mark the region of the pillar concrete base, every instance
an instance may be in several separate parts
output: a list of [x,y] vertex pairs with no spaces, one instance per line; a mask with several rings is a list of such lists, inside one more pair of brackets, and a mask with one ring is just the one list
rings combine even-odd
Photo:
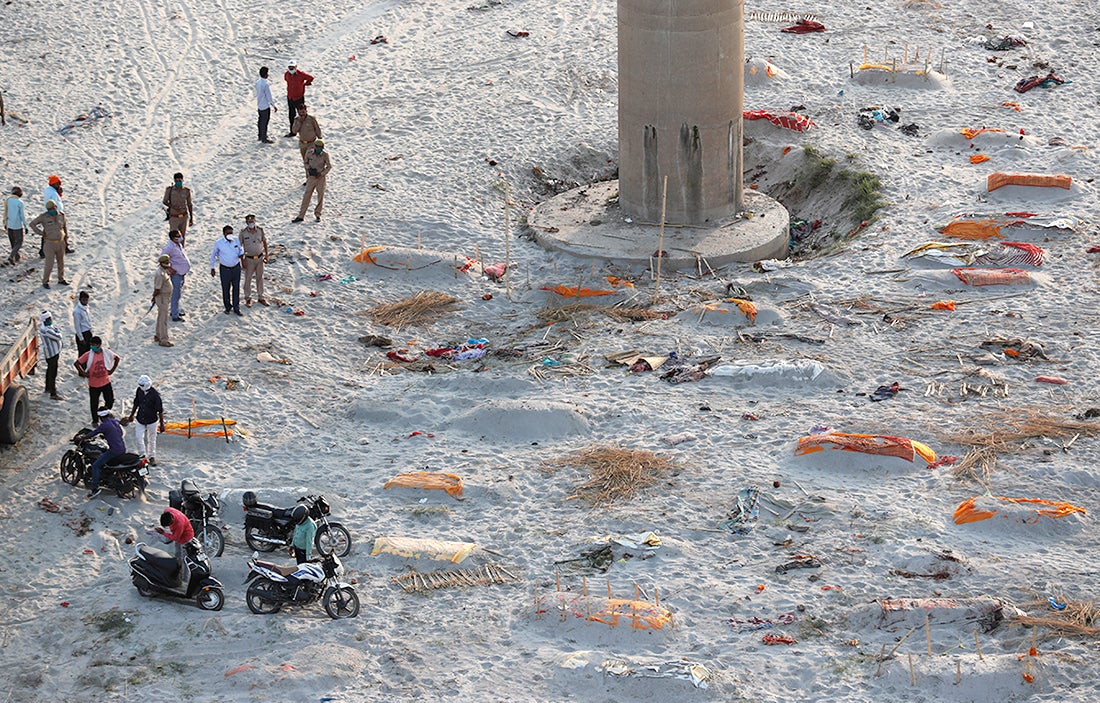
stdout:
[[651,258],[660,249],[668,253],[661,263],[663,269],[697,269],[700,265],[715,268],[734,262],[748,262],[788,256],[789,213],[778,201],[755,191],[746,190],[743,199],[745,212],[751,216],[734,217],[719,222],[687,226],[664,226],[663,244],[659,244],[660,224],[631,221],[621,212],[618,201],[619,185],[617,179],[579,187],[537,205],[527,219],[537,242],[549,249],[584,258],[597,259],[618,264],[649,266]]

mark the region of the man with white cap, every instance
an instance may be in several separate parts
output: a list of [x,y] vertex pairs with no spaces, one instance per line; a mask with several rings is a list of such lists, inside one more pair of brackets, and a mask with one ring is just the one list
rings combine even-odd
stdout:
[[171,277],[170,254],[161,254],[158,258],[158,266],[155,274],[151,302],[157,306],[157,314],[155,340],[161,347],[174,347],[168,336],[168,317],[173,288]]
[[284,76],[287,88],[288,115],[290,131],[285,137],[291,137],[295,136],[293,128],[295,119],[298,113],[298,108],[305,103],[305,87],[312,84],[313,76],[297,69],[297,60],[290,60]]
[[52,314],[48,311],[43,311],[39,317],[40,322],[38,329],[41,342],[41,355],[45,357],[47,365],[45,377],[45,390],[53,400],[64,400],[57,392],[56,383],[58,368],[59,357],[62,347],[62,333],[53,325]]
[[108,447],[92,464],[91,469],[92,481],[88,498],[94,498],[100,494],[99,482],[102,468],[112,459],[126,453],[123,430],[119,422],[114,416],[112,410],[106,407],[98,409],[99,424],[88,436],[102,435],[107,441]]
[[151,465],[156,466],[156,442],[158,430],[163,433],[165,426],[162,398],[159,393],[153,386],[150,378],[146,375],[141,375],[138,380],[138,385],[131,410],[127,418],[123,419],[122,424],[133,422],[136,414],[137,423],[135,429],[137,453],[147,457]]

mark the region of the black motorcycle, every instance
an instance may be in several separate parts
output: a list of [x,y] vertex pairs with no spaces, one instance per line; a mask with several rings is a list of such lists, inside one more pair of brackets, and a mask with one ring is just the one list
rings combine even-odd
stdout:
[[204,498],[192,479],[183,479],[178,490],[169,490],[169,506],[180,511],[190,520],[196,538],[202,543],[205,551],[214,557],[220,557],[224,551],[225,540],[223,532],[213,521],[220,512],[221,504],[216,493],[207,493]]
[[344,570],[340,561],[334,554],[327,554],[320,559],[299,564],[295,566],[282,566],[271,562],[259,561],[255,552],[248,563],[250,571],[244,582],[251,582],[246,593],[246,602],[252,612],[258,614],[273,614],[287,606],[301,606],[311,604],[321,600],[326,613],[333,619],[352,618],[359,614],[360,601],[352,586],[339,580]]
[[203,610],[220,611],[224,604],[223,586],[219,581],[211,577],[210,561],[198,540],[193,539],[183,546],[187,573],[181,574],[177,558],[165,551],[140,543],[135,546],[135,557],[129,561],[133,583],[141,596],[148,597],[161,594],[189,600],[194,599]]
[[[250,548],[257,551],[269,552],[281,547],[285,548],[291,545],[294,527],[291,515],[293,508],[284,508],[258,503],[253,491],[246,491],[242,497],[245,519],[245,539]],[[308,507],[308,515],[318,524],[314,542],[318,553],[323,555],[334,554],[339,557],[344,557],[351,551],[351,535],[340,523],[328,521],[330,508],[324,497],[311,495],[300,498],[297,502]]]
[[[144,492],[148,485],[147,477],[149,472],[146,459],[134,453],[125,453],[108,461],[101,471],[100,488],[113,491],[121,498],[133,498],[139,491]],[[107,441],[100,436],[89,437],[91,429],[85,428],[72,437],[71,442],[75,447],[66,451],[60,462],[60,474],[63,481],[74,486],[83,485],[90,488],[91,478],[91,465],[102,453],[108,450]]]

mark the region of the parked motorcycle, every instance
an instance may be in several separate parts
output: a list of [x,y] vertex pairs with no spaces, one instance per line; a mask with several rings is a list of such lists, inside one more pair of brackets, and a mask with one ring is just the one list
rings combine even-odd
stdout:
[[258,560],[258,553],[254,553],[248,563],[250,571],[245,583],[251,582],[246,593],[246,602],[252,612],[258,614],[270,614],[278,612],[285,606],[302,606],[314,603],[320,599],[327,614],[333,619],[352,618],[359,614],[360,600],[351,585],[338,580],[344,569],[338,557],[330,553],[318,559],[293,566],[283,566],[270,562]]
[[[258,503],[253,491],[247,491],[241,496],[245,513],[245,539],[251,549],[263,552],[269,552],[281,547],[289,547],[293,536],[294,524],[291,515],[293,508],[284,508]],[[351,548],[351,534],[339,523],[327,520],[331,509],[323,496],[310,495],[298,499],[298,503],[307,506],[309,516],[318,524],[314,542],[317,550],[321,555],[334,554],[339,557],[347,556]]]
[[[102,453],[108,450],[106,440],[99,436],[88,438],[92,429],[85,428],[72,437],[70,441],[75,446],[65,452],[60,461],[60,474],[63,481],[74,486],[83,485],[90,488],[91,478],[91,465]],[[113,491],[121,498],[133,498],[139,490],[144,492],[148,485],[147,476],[149,472],[146,459],[134,453],[126,453],[108,461],[101,471],[100,488]]]
[[198,540],[193,539],[183,546],[188,573],[186,583],[181,579],[179,565],[175,555],[139,542],[135,548],[135,557],[129,561],[133,583],[141,596],[150,597],[160,594],[189,600],[194,599],[203,610],[220,611],[224,604],[223,585],[211,576],[210,562]]
[[181,480],[180,490],[169,490],[169,505],[183,513],[190,520],[195,536],[203,545],[205,551],[216,558],[222,555],[225,543],[224,534],[214,521],[220,511],[221,505],[216,493],[207,493],[204,498],[192,478]]

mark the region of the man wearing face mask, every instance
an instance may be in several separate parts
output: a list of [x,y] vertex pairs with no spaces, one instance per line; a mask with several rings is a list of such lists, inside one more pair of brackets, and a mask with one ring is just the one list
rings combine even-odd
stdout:
[[238,240],[233,237],[233,226],[226,225],[223,229],[223,237],[218,239],[215,243],[211,253],[210,260],[211,277],[219,276],[219,269],[222,294],[222,298],[225,314],[232,312],[238,315],[242,315],[239,309],[241,270],[241,258],[244,253]]
[[265,233],[262,227],[257,226],[255,215],[250,214],[245,217],[246,226],[240,235],[240,242],[243,250],[244,274],[244,291],[246,307],[252,307],[252,279],[255,278],[259,304],[265,306],[269,305],[264,296],[264,285],[263,281],[264,265],[268,260],[268,245]]
[[299,113],[292,126],[292,132],[298,136],[300,153],[304,163],[308,153],[317,139],[321,139],[323,135],[315,116],[308,114],[308,106],[303,103],[298,108]]
[[45,390],[53,400],[64,400],[57,392],[56,383],[59,357],[62,346],[62,336],[59,330],[53,325],[52,313],[45,311],[40,314],[39,335],[41,342],[41,351],[47,362],[47,368],[45,376]]
[[162,253],[158,258],[158,267],[154,275],[154,284],[151,299],[151,303],[157,307],[158,311],[156,325],[155,341],[162,347],[174,347],[168,336],[168,323],[169,309],[172,290],[170,256]]
[[[53,201],[58,212],[64,214],[64,207],[62,182],[59,176],[51,174],[48,178],[48,184],[43,191],[43,204]],[[73,253],[67,232],[66,231],[65,244],[65,249],[66,253]],[[44,257],[44,250],[40,248],[40,258]]]
[[43,288],[50,289],[49,281],[55,261],[58,269],[58,285],[69,285],[64,276],[64,258],[66,251],[67,228],[64,214],[59,211],[56,202],[51,200],[46,203],[47,211],[37,217],[29,223],[29,229],[42,238],[42,245],[45,256],[42,284]]
[[331,161],[329,155],[324,148],[324,143],[322,139],[318,139],[314,142],[313,149],[306,155],[305,166],[308,174],[306,186],[298,216],[292,221],[298,223],[302,222],[309,207],[314,191],[317,191],[317,202],[314,212],[317,222],[321,220],[326,184],[326,177],[331,168]]
[[90,350],[80,356],[74,363],[80,377],[87,378],[88,383],[92,423],[97,423],[99,419],[98,411],[100,407],[99,402],[102,397],[103,406],[108,409],[113,407],[114,399],[113,389],[110,378],[117,368],[120,362],[120,357],[110,350],[104,347],[100,336],[92,336]]
[[170,272],[172,287],[172,292],[170,302],[170,314],[173,322],[182,322],[184,314],[180,308],[180,301],[186,275],[190,272],[191,265],[185,251],[181,245],[182,238],[178,232],[172,230],[169,234],[170,241],[162,248],[161,255],[168,255],[170,262]]
[[174,184],[166,188],[161,204],[166,208],[169,230],[180,232],[180,245],[185,247],[186,233],[188,225],[194,226],[191,190],[183,186],[183,174],[178,172],[173,175]]
[[312,84],[313,76],[297,69],[297,61],[288,61],[288,68],[284,74],[287,90],[288,118],[291,130],[285,137],[294,137],[294,122],[300,106],[304,104],[305,87]]

